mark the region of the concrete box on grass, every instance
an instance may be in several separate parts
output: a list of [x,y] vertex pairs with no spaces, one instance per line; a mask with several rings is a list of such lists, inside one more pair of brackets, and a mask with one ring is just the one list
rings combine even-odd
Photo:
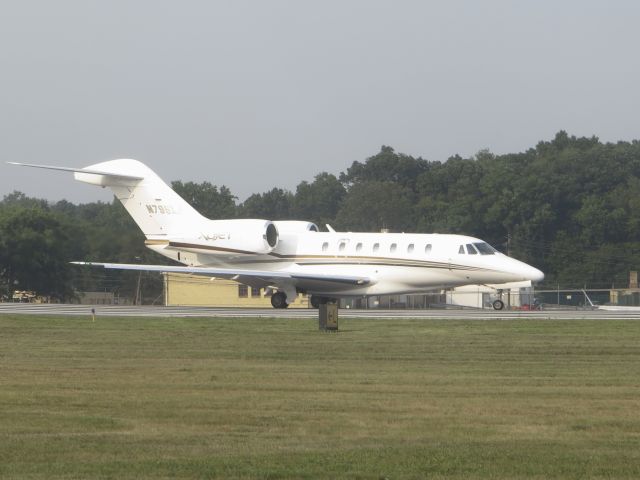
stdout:
[[338,307],[337,303],[333,302],[328,302],[319,304],[319,329],[325,331],[338,331]]

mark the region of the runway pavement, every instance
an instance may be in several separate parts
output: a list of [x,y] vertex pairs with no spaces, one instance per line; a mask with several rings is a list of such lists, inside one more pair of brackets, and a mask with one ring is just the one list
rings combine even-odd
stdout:
[[[614,311],[594,310],[499,311],[485,310],[360,310],[341,309],[339,314],[341,318],[391,319],[396,318],[429,319],[443,318],[450,319],[473,319],[477,320],[526,318],[533,319],[625,319],[640,320],[640,309],[618,310]],[[99,305],[95,307],[97,316],[154,317],[220,317],[303,318],[316,319],[318,314],[316,309],[261,309],[194,307],[130,306]],[[0,303],[0,316],[4,314],[66,315],[91,315],[91,305]]]

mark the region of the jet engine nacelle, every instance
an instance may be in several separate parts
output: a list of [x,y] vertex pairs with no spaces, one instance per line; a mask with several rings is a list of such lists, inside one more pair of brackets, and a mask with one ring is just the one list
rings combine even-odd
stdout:
[[288,233],[300,233],[312,231],[317,232],[318,228],[316,224],[310,222],[304,221],[276,221],[272,223],[274,223],[281,234]]
[[207,225],[207,231],[202,231],[201,234],[204,240],[222,249],[228,249],[231,253],[235,251],[246,253],[268,254],[278,245],[279,237],[278,229],[274,223],[270,221],[261,219],[235,219],[233,220],[212,220]]

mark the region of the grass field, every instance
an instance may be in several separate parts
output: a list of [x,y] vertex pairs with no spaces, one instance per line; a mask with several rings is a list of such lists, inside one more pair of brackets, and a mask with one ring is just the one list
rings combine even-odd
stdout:
[[0,478],[392,478],[640,478],[640,321],[562,321],[342,320],[339,334],[319,333],[313,320],[98,318],[94,324],[90,318],[4,316],[0,318]]

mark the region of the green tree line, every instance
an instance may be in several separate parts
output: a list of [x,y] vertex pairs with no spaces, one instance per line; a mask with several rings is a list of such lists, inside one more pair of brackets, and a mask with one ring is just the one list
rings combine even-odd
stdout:
[[[293,192],[278,188],[252,195],[241,203],[227,187],[204,183],[173,181],[171,187],[208,218],[253,218],[310,220],[322,227],[328,223],[337,229],[351,231],[377,231],[384,228],[392,231],[458,233],[481,237],[500,250],[544,270],[546,286],[603,288],[626,286],[629,270],[640,270],[640,141],[604,143],[595,137],[574,137],[561,130],[552,141],[542,141],[524,152],[499,155],[484,150],[469,158],[454,156],[443,162],[431,161],[396,152],[388,146],[363,161],[356,161],[338,176],[322,171],[311,181],[302,181]],[[14,192],[0,201],[0,293],[6,295],[15,288],[35,290],[59,299],[68,299],[79,289],[110,289],[132,297],[139,274],[130,272],[98,272],[69,265],[70,260],[158,263],[167,261],[144,247],[144,237],[119,202],[97,202],[77,205],[64,201],[53,203]],[[145,275],[146,301],[151,302],[162,288],[158,275]]]

